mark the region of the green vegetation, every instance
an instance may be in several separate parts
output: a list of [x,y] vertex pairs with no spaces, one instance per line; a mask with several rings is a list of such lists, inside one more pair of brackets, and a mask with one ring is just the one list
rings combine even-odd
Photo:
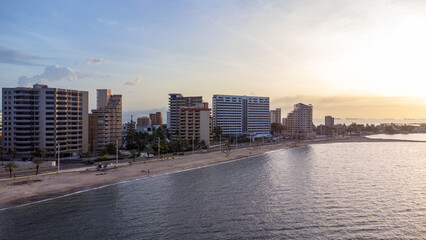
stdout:
[[11,158],[11,159],[13,162],[18,155],[19,155],[16,149],[9,149],[8,154]]
[[[161,127],[153,131],[152,135],[145,132],[136,132],[135,130],[131,130],[126,137],[124,144],[125,148],[130,151],[134,151],[139,152],[143,151],[151,154],[153,153],[158,154],[180,152],[189,151],[193,150],[192,148],[193,144],[192,140],[188,141],[183,139],[179,140],[169,141],[168,138],[169,134],[167,130]],[[197,149],[206,147],[205,141],[200,141],[197,139],[195,139],[194,144],[194,148]],[[221,131],[219,127],[218,131]]]
[[278,123],[272,123],[271,125],[271,129],[270,133],[272,134],[276,133],[280,133],[282,130],[286,130],[285,129],[282,124]]
[[8,163],[5,165],[5,167],[7,172],[9,172],[10,176],[11,178],[12,176],[13,169],[17,168],[17,165],[12,161]]

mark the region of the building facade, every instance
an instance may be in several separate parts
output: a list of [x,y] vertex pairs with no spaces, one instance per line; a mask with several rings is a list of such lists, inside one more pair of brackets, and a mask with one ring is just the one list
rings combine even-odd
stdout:
[[149,117],[151,121],[151,124],[154,125],[161,126],[163,123],[162,114],[161,112],[157,112],[155,113],[151,113],[150,112]]
[[334,118],[331,116],[325,116],[325,126],[330,127],[334,127]]
[[293,135],[299,135],[303,134],[306,135],[312,134],[313,130],[313,106],[309,104],[310,105],[301,104],[303,103],[299,103],[294,105],[294,110],[287,115],[287,131]]
[[110,89],[97,89],[97,109],[92,110],[92,112],[89,116],[90,133],[89,136],[90,148],[92,151],[104,149],[107,144],[112,143],[116,144],[118,140],[118,144],[120,147],[122,140],[122,132],[121,128],[122,120],[122,95],[112,95]]
[[2,136],[2,112],[0,112],[0,136]]
[[38,149],[48,149],[51,154],[57,155],[59,149],[61,156],[74,156],[79,155],[88,151],[89,140],[88,119],[88,91],[83,91],[66,89],[50,88],[46,85],[36,84],[31,88],[20,87],[16,88],[3,88],[2,93],[3,125],[3,138],[2,145],[5,150],[16,149],[21,158],[29,158]]
[[208,106],[208,103],[200,103],[193,106],[184,107],[180,108],[179,115],[179,139],[184,139],[190,142],[194,139],[195,142],[204,141],[207,147],[210,145],[211,133],[211,110]]
[[270,110],[270,121],[271,125],[273,123],[277,123],[281,124],[281,108],[277,108],[274,110]]
[[268,134],[270,131],[270,120],[269,105],[270,107],[269,97],[240,96],[230,95],[213,95],[213,123],[214,127],[221,127],[223,135],[229,135],[240,134],[248,132],[253,133],[259,133]]
[[287,118],[282,118],[282,123],[283,127],[287,127]]
[[152,130],[151,118],[144,116],[143,117],[137,118],[136,131],[139,132],[151,132]]
[[180,114],[180,108],[187,107],[193,107],[197,105],[198,104],[202,104],[202,97],[200,96],[188,97],[184,97],[182,94],[178,93],[169,94],[169,96],[168,127],[167,125],[172,140],[177,140],[179,137]]

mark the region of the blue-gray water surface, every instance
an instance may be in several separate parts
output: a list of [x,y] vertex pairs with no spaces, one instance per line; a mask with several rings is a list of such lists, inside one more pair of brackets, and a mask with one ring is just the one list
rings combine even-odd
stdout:
[[384,143],[352,143],[322,144],[277,151],[237,161],[187,171],[141,179],[35,204],[0,211],[0,239],[287,239],[426,239],[426,143],[408,143],[388,142]]

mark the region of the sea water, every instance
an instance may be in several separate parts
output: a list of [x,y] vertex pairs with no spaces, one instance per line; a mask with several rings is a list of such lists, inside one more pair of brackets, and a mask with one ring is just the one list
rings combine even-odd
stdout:
[[390,142],[350,143],[321,144],[276,151],[240,160],[177,173],[155,176],[30,205],[0,211],[0,239],[254,239],[421,239],[426,237],[426,143]]

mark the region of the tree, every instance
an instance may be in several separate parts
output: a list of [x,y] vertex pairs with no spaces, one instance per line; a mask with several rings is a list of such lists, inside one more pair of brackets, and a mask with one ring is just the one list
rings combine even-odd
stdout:
[[200,148],[205,149],[207,148],[206,142],[203,140],[202,139],[199,143]]
[[6,170],[10,173],[10,177],[12,177],[12,175],[13,169],[17,168],[17,165],[12,161],[8,163],[5,165]]
[[132,149],[131,152],[132,157],[133,161],[134,162],[135,162],[135,158],[136,158],[138,152],[134,149]]
[[214,132],[214,137],[215,141],[219,141],[220,137],[222,134],[222,130],[220,126],[216,126],[215,128],[214,126],[213,134]]
[[42,151],[42,156],[44,161],[46,161],[46,160],[50,155],[50,150],[46,148],[45,147]]
[[44,161],[44,159],[42,157],[38,156],[31,161],[35,164],[36,164],[36,175],[38,175],[39,171],[39,165],[43,163]]
[[13,162],[15,159],[18,155],[18,154],[17,150],[13,148],[14,149],[9,149],[8,153],[10,156]]
[[227,157],[231,154],[231,150],[232,151],[230,146],[230,142],[228,140],[228,143],[222,148],[222,152],[225,153],[226,157]]
[[271,126],[271,134],[277,133],[284,129],[282,125],[283,124],[277,123],[272,123]]
[[105,145],[105,148],[108,155],[115,155],[116,153],[117,145],[114,143],[107,143],[109,144]]

